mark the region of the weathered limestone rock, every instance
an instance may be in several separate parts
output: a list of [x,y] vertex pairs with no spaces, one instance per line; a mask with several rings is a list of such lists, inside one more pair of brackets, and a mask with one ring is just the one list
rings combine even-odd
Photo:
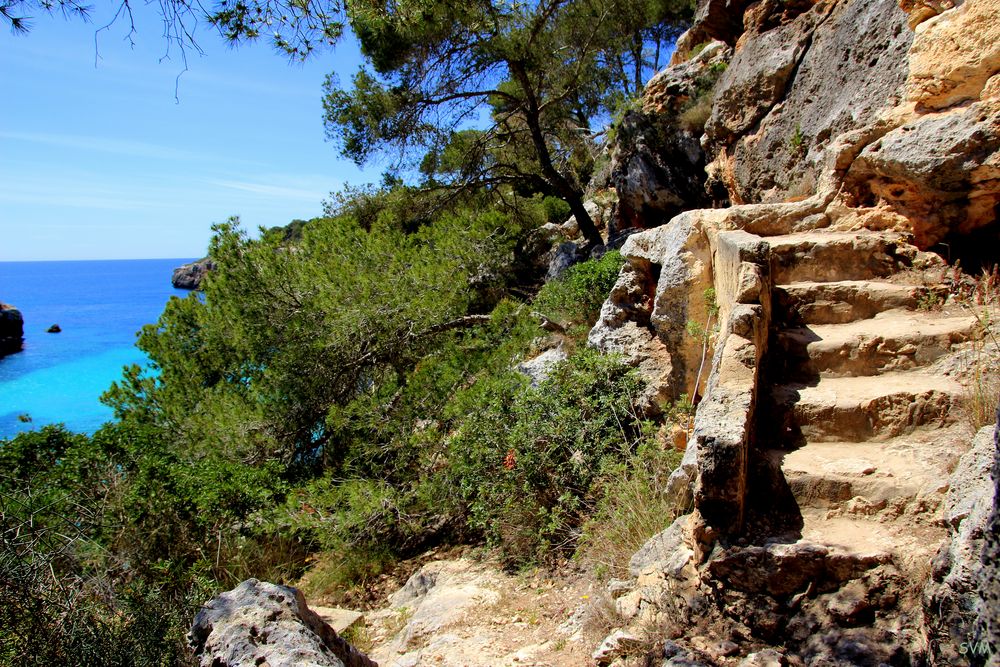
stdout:
[[560,277],[572,266],[578,263],[584,259],[585,255],[578,244],[572,241],[566,241],[554,245],[549,255],[547,272],[545,278],[546,281],[556,280]]
[[749,654],[739,663],[738,667],[785,667],[788,663],[783,654],[773,649],[767,649]]
[[704,156],[699,140],[703,118],[698,119],[698,106],[707,109],[715,82],[726,66],[731,50],[720,42],[714,42],[690,61],[663,70],[651,79],[644,94],[642,110],[627,113],[617,128],[617,137],[612,155],[610,181],[619,198],[614,232],[629,228],[651,228],[662,224],[681,211],[709,205],[710,200],[704,191]]
[[754,126],[783,98],[791,75],[801,59],[818,16],[810,15],[810,20],[779,27],[761,35],[737,52],[719,82],[720,92],[716,99],[705,130],[712,143],[727,144]]
[[[925,250],[943,240],[965,264],[973,252],[958,249],[963,241],[992,263],[1000,187],[997,130],[1000,119],[1000,78],[993,56],[1000,45],[997,0],[840,0],[742,3],[702,0],[698,15],[714,15],[716,37],[735,47],[701,142],[711,161],[709,183],[724,183],[734,207],[684,212],[661,229],[692,223],[701,227],[723,326],[714,343],[710,376],[681,465],[667,483],[666,492],[692,514],[648,542],[632,560],[631,579],[614,598],[626,632],[669,618],[669,638],[690,659],[746,656],[745,664],[849,664],[958,663],[961,643],[997,635],[1000,604],[999,518],[990,514],[997,488],[982,481],[996,451],[979,448],[954,467],[969,443],[954,409],[961,399],[960,354],[978,334],[970,317],[946,307],[931,314],[926,305],[946,296],[943,259]],[[690,249],[689,240],[666,249],[675,231],[637,234],[625,249],[633,257],[590,339],[599,347],[631,330],[662,344],[659,369],[652,363],[647,375],[670,373],[662,395],[670,397],[680,365],[692,372],[658,307],[668,302],[659,293],[669,260]],[[690,58],[695,44],[707,41],[709,20],[681,38],[674,64]],[[934,564],[934,580],[921,601],[927,563],[948,533],[953,537]],[[933,616],[927,599],[940,606],[939,629],[925,637]],[[766,656],[748,637],[780,649]],[[980,622],[973,631],[978,589]],[[689,300],[701,285],[687,282]]]
[[819,591],[835,590],[839,584],[860,577],[866,571],[891,560],[887,553],[851,554],[820,545],[807,543],[777,544],[733,549],[712,559],[707,566],[710,572],[737,590],[752,593],[766,593],[773,596],[783,597],[804,591],[810,586]]
[[[600,229],[604,228],[607,224],[611,211],[611,206],[600,203],[593,200],[585,200],[584,207],[594,224]],[[558,225],[557,228],[563,237],[569,239],[577,239],[580,235],[579,226],[575,216],[570,216],[562,225]]]
[[677,46],[670,65],[682,63],[689,59],[694,48],[716,39],[733,47],[743,31],[743,15],[746,8],[754,0],[699,0],[694,21],[692,27],[678,39]]
[[201,289],[201,283],[207,273],[215,268],[215,262],[207,257],[200,260],[182,266],[174,269],[172,277],[172,284],[175,288],[182,289],[197,290]]
[[533,358],[520,363],[516,367],[517,371],[527,376],[531,380],[531,385],[536,387],[547,378],[553,366],[558,363],[567,359],[568,354],[560,347],[556,347],[545,351]]
[[621,354],[641,372],[650,384],[649,406],[655,413],[655,404],[674,399],[684,392],[693,397],[696,391],[697,374],[703,355],[703,340],[687,332],[689,320],[710,328],[709,308],[704,291],[711,286],[711,246],[706,230],[699,217],[681,213],[665,226],[630,236],[622,248],[626,263],[588,338],[590,344],[605,352]]
[[310,608],[325,622],[333,628],[335,632],[342,633],[346,630],[362,621],[365,613],[355,610],[334,607],[314,606]]
[[20,311],[14,307],[0,302],[0,357],[20,351],[23,347],[23,317]]
[[700,405],[695,417],[694,440],[697,456],[698,475],[694,489],[696,513],[691,525],[699,546],[698,561],[703,560],[715,541],[723,535],[741,532],[745,519],[749,447],[757,394],[758,349],[751,340],[731,332],[718,350],[714,360],[706,399]]
[[377,665],[337,635],[335,631],[307,606],[304,598],[298,589],[248,579],[231,591],[223,593],[209,601],[196,616],[188,637],[195,656],[202,667],[255,667],[265,664],[275,667],[377,667]]
[[647,387],[638,404],[649,414],[658,414],[662,405],[670,398],[671,359],[663,342],[658,339],[650,324],[656,281],[653,275],[653,266],[651,262],[637,257],[630,259],[626,258],[616,283],[602,307],[597,323],[588,336],[589,344],[607,353],[621,354],[631,365],[636,367],[647,383]]
[[401,611],[407,620],[405,625],[393,640],[377,648],[372,657],[381,662],[391,664],[418,649],[432,637],[458,622],[473,610],[496,604],[500,598],[500,578],[490,570],[469,560],[461,559],[452,561],[437,561],[429,563],[409,578],[405,585],[389,598],[390,606]]
[[949,9],[951,9],[961,2],[960,0],[956,4],[956,0],[899,0],[900,7],[909,15],[908,24],[911,29],[915,29],[921,23]]
[[[980,591],[986,592],[983,554],[992,516],[996,513],[995,498],[996,485],[992,477],[997,451],[997,428],[987,427],[980,430],[974,439],[972,447],[962,458],[951,479],[943,510],[952,538],[942,547],[933,562],[932,577],[924,592],[924,605],[931,638],[930,649],[935,660],[946,663],[960,661],[959,649],[964,644],[982,640],[976,628],[977,620],[988,612],[980,598]],[[1000,591],[993,590],[993,597],[1000,595]]]
[[[971,100],[979,100],[987,81],[1000,70],[1000,26],[997,21],[1000,10],[1000,0],[967,0],[954,7],[942,12],[945,3],[921,3],[911,14],[911,23],[916,19],[921,19],[909,55],[909,75],[906,85],[906,98],[920,110],[940,110]],[[933,18],[926,16],[933,11]]]
[[886,202],[894,210],[908,219],[918,247],[928,248],[951,234],[966,234],[996,221],[996,208],[1000,201],[1000,100],[976,103],[958,112],[921,117],[890,132],[864,149],[852,165],[848,174],[848,184],[862,199],[871,198],[865,203]]
[[631,558],[629,562],[629,572],[633,577],[637,577],[645,570],[653,566],[670,567],[666,564],[676,561],[682,568],[692,553],[685,543],[687,520],[686,516],[676,520],[666,529],[650,538]]
[[994,488],[993,505],[988,521],[981,558],[978,587],[980,615],[976,627],[976,636],[987,644],[991,657],[987,664],[991,667],[1000,666],[1000,406],[998,406],[997,418],[998,426],[994,432],[993,453],[994,459],[992,473]]
[[592,658],[597,665],[603,666],[608,665],[617,658],[635,651],[643,645],[642,638],[619,630],[609,635],[592,654]]
[[[761,34],[747,33],[719,84],[720,93],[706,128],[710,156],[715,162],[711,168],[728,187],[734,202],[771,202],[807,196],[815,190],[823,168],[824,150],[833,146],[839,136],[874,123],[881,113],[896,106],[902,97],[907,68],[906,54],[913,37],[895,0],[844,0],[818,3],[788,23],[766,19],[757,20],[763,27],[779,23]],[[764,3],[776,12],[783,12],[782,3]]]

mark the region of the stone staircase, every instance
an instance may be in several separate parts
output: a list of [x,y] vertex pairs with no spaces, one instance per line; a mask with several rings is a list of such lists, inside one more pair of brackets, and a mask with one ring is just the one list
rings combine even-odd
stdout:
[[936,507],[958,456],[967,448],[968,434],[957,424],[953,408],[964,390],[942,364],[955,347],[976,335],[976,319],[961,313],[925,307],[941,301],[913,267],[915,259],[925,259],[901,234],[863,230],[856,232],[815,230],[766,238],[771,247],[774,309],[768,368],[770,375],[757,435],[757,450],[781,470],[801,513],[800,541],[832,547],[848,554],[884,552],[898,562],[918,562],[935,543],[933,521],[927,520],[927,533],[909,521],[897,527],[892,518],[920,507]]

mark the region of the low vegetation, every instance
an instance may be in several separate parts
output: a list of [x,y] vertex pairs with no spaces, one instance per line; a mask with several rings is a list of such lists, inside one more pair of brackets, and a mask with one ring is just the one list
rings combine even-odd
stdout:
[[[670,460],[634,406],[643,386],[633,369],[582,344],[622,263],[617,251],[575,266],[533,295],[521,292],[531,281],[530,239],[537,227],[566,210],[544,197],[519,198],[503,211],[470,198],[410,207],[433,212],[419,225],[401,212],[397,188],[342,199],[333,215],[250,239],[233,220],[216,228],[210,252],[217,265],[200,295],[170,301],[158,322],[142,330],[138,345],[151,359],[146,367],[131,366],[104,396],[118,418],[90,437],[52,426],[0,443],[0,491],[2,606],[0,660],[5,663],[74,664],[75,656],[102,655],[101,664],[170,664],[184,661],[183,635],[198,603],[248,577],[295,583],[311,566],[310,589],[328,594],[363,585],[398,561],[440,544],[480,544],[512,568],[550,563],[572,555],[582,545],[633,544],[657,529],[655,481],[668,473]],[[517,363],[555,345],[569,354],[535,385],[515,369]]]
[[[330,592],[364,584],[396,562],[438,545],[483,544],[511,567],[550,563],[574,554],[585,531],[593,544],[604,538],[593,517],[617,520],[653,492],[636,481],[651,466],[664,473],[667,460],[634,405],[643,387],[635,371],[582,345],[622,262],[615,251],[577,266],[543,287],[545,245],[537,229],[573,214],[589,249],[603,241],[583,202],[599,148],[594,128],[624,100],[635,98],[694,14],[692,0],[458,4],[427,1],[386,9],[367,0],[342,6],[296,5],[283,14],[269,1],[210,8],[208,19],[232,42],[259,38],[264,25],[279,49],[297,59],[338,40],[349,22],[365,63],[347,86],[331,75],[325,85],[324,118],[328,136],[355,162],[389,158],[382,187],[347,188],[330,200],[321,217],[247,235],[234,219],[215,227],[209,254],[215,265],[198,294],[170,301],[156,324],[144,328],[137,343],[150,363],[129,367],[103,397],[117,419],[89,437],[52,426],[0,443],[0,603],[0,662],[15,664],[173,664],[183,662],[183,633],[199,601],[250,576],[277,582],[297,582],[308,569],[312,589]],[[554,346],[567,355],[535,384],[515,370],[518,363]],[[167,3],[166,38],[186,45],[176,26],[188,14]],[[30,2],[16,2],[1,16],[17,27]]]
[[968,354],[967,382],[964,393],[961,408],[970,426],[975,430],[996,423],[996,406],[1000,403],[1000,341],[997,337],[997,316],[1000,311],[1000,266],[995,265],[990,269],[983,269],[979,275],[965,275],[957,264],[952,271],[949,280],[953,297],[966,312],[975,318],[978,330]]

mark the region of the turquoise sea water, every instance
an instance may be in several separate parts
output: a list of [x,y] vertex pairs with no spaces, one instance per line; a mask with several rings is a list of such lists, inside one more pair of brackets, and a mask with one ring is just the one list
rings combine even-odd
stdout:
[[[18,307],[25,319],[25,350],[0,359],[0,438],[61,421],[74,431],[92,432],[113,416],[110,409],[99,403],[99,395],[120,377],[124,365],[144,362],[145,356],[134,347],[137,331],[145,324],[155,322],[170,296],[185,296],[187,291],[174,289],[169,282],[173,268],[191,259],[35,262],[0,262],[0,300]],[[59,324],[63,332],[56,334],[45,333],[51,324]],[[22,423],[17,417],[30,414],[31,423]]]

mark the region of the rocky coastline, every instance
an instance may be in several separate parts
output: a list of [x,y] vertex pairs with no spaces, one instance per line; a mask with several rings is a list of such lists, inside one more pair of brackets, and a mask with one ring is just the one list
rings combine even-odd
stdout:
[[171,281],[173,286],[178,289],[197,290],[201,290],[201,284],[204,278],[215,266],[213,260],[208,257],[206,257],[194,262],[188,263],[174,269]]
[[22,314],[18,309],[11,305],[0,302],[0,358],[23,350],[24,332],[23,327],[24,323]]

